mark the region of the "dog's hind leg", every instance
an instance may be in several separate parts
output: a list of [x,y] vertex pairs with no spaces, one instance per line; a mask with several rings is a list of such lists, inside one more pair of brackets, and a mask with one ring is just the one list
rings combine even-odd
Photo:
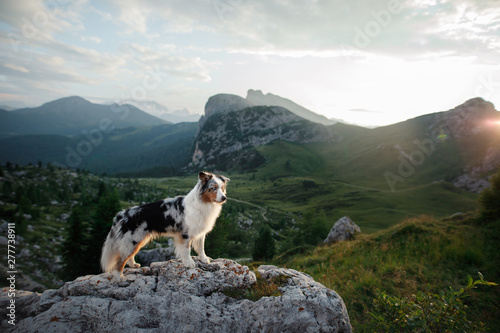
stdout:
[[[127,263],[130,267],[137,268],[141,266],[135,262],[134,258],[141,248],[145,246],[150,240],[150,237],[145,237],[143,240],[136,244],[131,253],[126,258],[121,260],[120,263],[119,268],[120,276],[122,279],[124,278],[123,273],[124,268]],[[136,267],[130,265],[133,264],[137,265]]]
[[174,243],[176,256],[182,261],[183,265],[187,268],[192,268],[196,267],[196,263],[194,261],[191,257],[190,253],[191,247],[191,239],[186,235],[176,235],[174,238]]
[[135,258],[134,257],[136,256],[133,256],[127,261],[127,265],[132,268],[138,268],[142,266],[139,263],[135,262]]
[[208,264],[210,263],[210,258],[206,256],[204,249],[205,237],[205,235],[201,235],[194,239],[193,240],[193,248],[196,252],[200,258],[201,262]]

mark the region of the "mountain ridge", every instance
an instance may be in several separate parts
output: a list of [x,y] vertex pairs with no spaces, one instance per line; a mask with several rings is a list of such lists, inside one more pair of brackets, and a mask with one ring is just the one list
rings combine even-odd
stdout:
[[249,89],[247,92],[246,100],[252,104],[256,106],[279,106],[283,107],[287,109],[293,113],[307,120],[325,125],[331,125],[336,123],[338,121],[334,121],[305,108],[289,99],[270,93],[264,95],[261,90],[257,90]]
[[104,131],[114,128],[139,127],[151,126],[165,124],[166,122],[143,111],[131,105],[117,105],[119,104],[106,105],[96,104],[78,96],[70,96],[45,103],[38,107],[18,109],[7,113],[0,113],[0,135],[5,137],[12,135],[37,134],[80,135],[84,131],[89,131],[97,129]]
[[[243,151],[267,144],[279,140],[298,143],[325,142],[342,139],[337,136],[326,126],[306,120],[285,108],[278,106],[254,106],[244,99],[236,95],[224,94],[217,94],[208,100],[205,109],[205,115],[200,119],[198,132],[195,139],[191,165],[198,166],[205,166],[216,165],[224,170],[229,167],[222,161],[232,160],[233,165],[240,165],[250,158],[246,153],[238,156],[233,153]],[[252,161],[256,156],[254,152],[250,153]]]

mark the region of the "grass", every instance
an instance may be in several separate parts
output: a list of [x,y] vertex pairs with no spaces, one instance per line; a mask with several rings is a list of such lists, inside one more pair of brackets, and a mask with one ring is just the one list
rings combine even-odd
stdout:
[[[469,211],[477,208],[477,195],[473,194],[451,187],[449,183],[437,183],[400,192],[383,191],[371,188],[361,187],[354,184],[334,179],[309,176],[279,178],[274,180],[252,179],[253,175],[230,175],[231,181],[228,187],[228,197],[251,203],[265,208],[293,214],[299,217],[307,210],[323,211],[333,224],[336,220],[346,215],[351,217],[361,228],[364,233],[373,233],[391,226],[406,218],[427,214],[439,217],[445,217],[460,211]],[[318,186],[310,188],[304,188],[304,182],[312,181]]]
[[[429,216],[410,218],[385,230],[368,235],[359,235],[352,241],[320,246],[305,253],[274,263],[310,274],[315,280],[336,291],[341,295],[348,309],[354,331],[361,332],[374,331],[369,314],[372,309],[377,288],[398,296],[410,296],[418,291],[425,291],[429,289],[433,292],[452,286],[457,289],[465,284],[467,275],[476,276],[480,270],[488,281],[499,282],[500,276],[498,242],[500,221],[481,226],[474,216],[469,215],[465,218],[456,220],[448,219],[437,220]],[[496,315],[500,310],[500,291],[498,287],[492,289],[484,287],[473,292],[471,297],[466,301],[470,309],[470,318],[482,320],[493,331],[500,331],[500,321]]]
[[227,296],[238,299],[247,299],[253,301],[257,301],[263,297],[273,297],[282,295],[279,289],[282,286],[288,281],[288,277],[284,275],[279,275],[274,277],[269,280],[264,279],[258,271],[254,270],[256,277],[257,281],[250,287],[246,289],[236,288],[228,288],[222,292]]

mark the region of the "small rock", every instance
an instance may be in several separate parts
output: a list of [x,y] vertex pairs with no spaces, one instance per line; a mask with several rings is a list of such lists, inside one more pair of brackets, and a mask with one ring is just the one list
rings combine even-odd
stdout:
[[340,241],[344,241],[352,238],[355,233],[360,233],[361,231],[360,227],[353,222],[348,216],[344,216],[337,221],[333,226],[324,242],[325,243],[331,243]]

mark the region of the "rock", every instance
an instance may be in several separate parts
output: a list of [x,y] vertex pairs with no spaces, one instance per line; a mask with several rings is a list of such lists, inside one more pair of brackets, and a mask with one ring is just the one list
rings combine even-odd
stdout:
[[203,264],[196,259],[197,268],[187,269],[177,260],[150,264],[151,268],[147,267],[125,270],[126,282],[116,282],[111,274],[88,275],[67,283],[58,290],[47,290],[43,294],[19,292],[16,298],[16,326],[8,324],[7,309],[10,300],[7,289],[0,291],[0,311],[3,332],[180,332],[352,332],[348,314],[343,301],[337,293],[314,281],[310,276],[292,269],[285,269],[274,266],[261,266],[257,269],[262,278],[268,280],[278,276],[283,282],[279,289],[281,296],[263,297],[256,301],[231,297],[227,290],[252,288],[257,276],[246,267],[228,259],[216,259],[210,264]]
[[207,120],[207,119],[216,114],[238,111],[253,105],[241,97],[236,95],[230,94],[218,94],[210,97],[205,105],[205,113],[199,120],[199,127],[197,135]]
[[465,190],[471,192],[475,193],[479,193],[490,186],[490,184],[487,179],[477,178],[472,175],[468,174],[463,174],[453,180],[454,186]]
[[344,216],[337,221],[336,222],[331,229],[327,237],[324,241],[324,243],[331,243],[340,241],[344,241],[352,238],[355,233],[360,233],[361,231],[360,227],[353,222],[348,216]]
[[225,164],[233,159],[244,164],[249,164],[249,157],[238,153],[255,147],[264,145],[277,140],[298,143],[304,143],[340,141],[341,137],[335,134],[329,127],[308,121],[281,107],[254,106],[245,108],[236,112],[219,113],[212,116],[205,121],[200,120],[200,129],[195,141],[195,150],[191,160],[194,165],[203,166],[218,165],[222,159]]
[[269,93],[264,95],[261,90],[253,90],[251,89],[247,91],[246,101],[256,106],[279,106],[283,107],[297,115],[303,118],[313,122],[318,123],[325,125],[332,125],[336,122],[325,117],[321,115],[315,113],[303,107],[288,99]]
[[[159,248],[148,250],[141,250],[136,256],[136,261],[140,263],[143,266],[150,266],[152,262],[157,262],[166,261],[174,258],[175,257],[173,245],[163,248]],[[169,239],[169,246],[172,240]]]
[[215,114],[224,113],[228,112],[237,111],[253,105],[243,98],[239,96],[230,94],[218,94],[209,98],[205,106],[205,117],[208,118]]
[[440,134],[446,134],[446,138],[456,138],[465,137],[485,131],[492,130],[488,123],[488,119],[498,119],[498,113],[492,103],[488,102],[481,98],[472,98],[460,105],[448,111],[431,114],[426,117],[428,124],[427,130],[435,141]]

